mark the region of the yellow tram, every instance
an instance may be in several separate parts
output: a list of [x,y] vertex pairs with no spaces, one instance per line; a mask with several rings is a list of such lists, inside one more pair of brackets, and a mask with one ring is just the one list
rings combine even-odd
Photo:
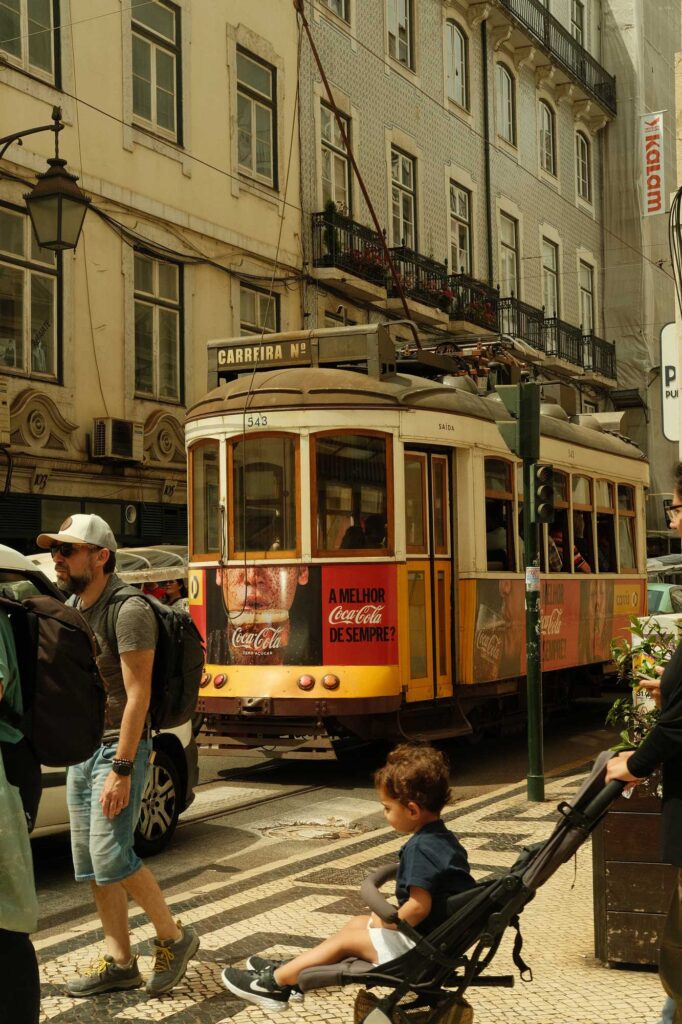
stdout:
[[[209,377],[216,386],[188,412],[186,432],[189,459],[190,603],[195,621],[207,639],[207,661],[199,702],[212,743],[301,753],[320,752],[346,737],[454,736],[523,716],[525,659],[521,464],[506,446],[497,424],[510,417],[498,399],[480,396],[467,376],[440,376],[417,359],[410,374],[397,361],[390,325],[378,324],[209,343]],[[644,489],[648,479],[647,462],[636,445],[599,427],[572,423],[559,406],[542,405],[541,461],[555,467],[556,521],[542,535],[542,651],[546,705],[567,699],[573,692],[597,691],[612,636],[627,628],[630,614],[644,614],[646,598]]]

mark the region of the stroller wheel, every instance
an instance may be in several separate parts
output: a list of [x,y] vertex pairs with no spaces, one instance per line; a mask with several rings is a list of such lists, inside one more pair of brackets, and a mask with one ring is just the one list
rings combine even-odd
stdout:
[[[473,1008],[463,999],[439,1016],[434,1016],[434,1009],[430,1007],[420,1007],[412,1009],[403,1005],[394,1007],[390,1018],[391,1024],[474,1024]],[[354,1024],[383,1024],[390,1020],[382,1014],[383,1022],[378,1013],[370,1020],[367,1020],[373,1010],[377,1009],[380,999],[371,992],[363,989],[357,994],[354,1006]]]

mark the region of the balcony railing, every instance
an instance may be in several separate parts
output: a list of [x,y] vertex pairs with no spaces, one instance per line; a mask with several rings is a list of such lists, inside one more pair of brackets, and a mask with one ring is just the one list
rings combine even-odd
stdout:
[[450,320],[472,323],[491,332],[499,332],[499,294],[498,290],[482,282],[463,274],[453,274],[449,279],[452,296],[450,311]]
[[512,296],[499,299],[499,316],[501,333],[522,339],[539,351],[544,351],[544,337],[543,333],[544,321],[544,310],[532,306]]
[[338,212],[330,212],[312,213],[313,239],[313,266],[318,267],[336,267],[356,276],[380,286],[385,284],[387,271],[382,240],[376,232],[365,226]]
[[544,339],[544,349],[547,355],[558,358],[578,366],[583,366],[583,339],[580,329],[565,322],[556,317],[544,319],[543,333]]
[[590,333],[582,336],[584,367],[588,370],[610,379],[616,380],[616,366],[615,345]]
[[612,113],[616,114],[616,79],[605,70],[556,18],[552,16],[540,0],[499,0],[500,5],[507,10],[553,58],[561,67],[579,81],[584,88]]
[[[391,255],[395,269],[399,277],[406,296],[424,304],[445,311],[449,309],[451,297],[446,264],[438,262],[422,255],[404,246],[390,248]],[[389,274],[387,278],[389,293],[394,298],[397,294],[397,290]]]

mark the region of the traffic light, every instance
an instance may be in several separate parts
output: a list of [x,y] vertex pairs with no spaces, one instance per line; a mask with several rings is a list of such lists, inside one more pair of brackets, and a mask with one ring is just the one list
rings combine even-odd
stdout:
[[534,499],[533,510],[535,522],[544,523],[550,523],[554,522],[555,511],[554,502],[555,498],[554,483],[554,474],[553,465],[535,465],[533,474],[534,486]]
[[514,418],[510,421],[497,420],[497,427],[511,451],[526,460],[533,461],[539,457],[540,439],[540,386],[536,383],[531,382],[518,385],[499,385],[496,390],[504,405]]

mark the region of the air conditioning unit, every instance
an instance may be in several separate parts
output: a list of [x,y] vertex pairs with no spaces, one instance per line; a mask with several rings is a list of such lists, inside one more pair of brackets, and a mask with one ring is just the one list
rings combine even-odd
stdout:
[[6,446],[10,444],[10,413],[7,380],[0,380],[0,446]]
[[92,449],[92,458],[102,460],[112,460],[134,462],[142,462],[144,451],[144,429],[143,424],[132,421],[112,418],[95,418],[93,426]]

